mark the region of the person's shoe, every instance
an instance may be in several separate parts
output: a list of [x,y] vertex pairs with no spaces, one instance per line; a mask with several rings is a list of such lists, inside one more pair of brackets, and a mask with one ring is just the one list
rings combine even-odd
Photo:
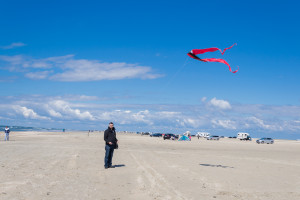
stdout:
[[108,169],[110,167],[105,166],[105,169]]
[[109,168],[115,168],[115,166],[109,166]]

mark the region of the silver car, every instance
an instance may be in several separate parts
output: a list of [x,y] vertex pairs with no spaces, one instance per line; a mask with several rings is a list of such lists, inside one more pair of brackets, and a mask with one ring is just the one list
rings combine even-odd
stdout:
[[263,143],[269,144],[273,144],[274,142],[275,141],[271,138],[262,138],[257,140],[256,139],[256,143],[261,144],[265,144]]
[[207,137],[207,140],[219,140],[220,137],[215,135]]

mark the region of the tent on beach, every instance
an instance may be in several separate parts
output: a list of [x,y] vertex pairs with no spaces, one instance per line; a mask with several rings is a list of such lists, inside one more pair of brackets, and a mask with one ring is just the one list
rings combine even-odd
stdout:
[[190,138],[184,135],[183,135],[177,140],[180,141],[191,141]]
[[191,141],[191,135],[190,131],[188,131],[184,133],[178,140],[179,141]]

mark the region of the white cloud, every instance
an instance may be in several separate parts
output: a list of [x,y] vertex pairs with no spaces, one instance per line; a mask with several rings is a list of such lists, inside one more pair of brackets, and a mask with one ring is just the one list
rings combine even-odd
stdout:
[[44,120],[50,120],[50,118],[48,117],[38,115],[33,109],[30,109],[26,107],[22,106],[13,106],[13,107],[17,113],[21,113],[25,118],[33,119]]
[[208,104],[208,105],[221,109],[225,110],[227,109],[231,109],[231,106],[229,102],[224,100],[219,100],[215,98],[214,98],[210,100]]
[[9,69],[14,70],[20,67],[19,66],[20,64],[23,68],[24,67],[26,66],[23,66],[24,58],[25,60],[24,56],[21,55],[9,56],[0,55],[0,60],[4,61],[9,63],[10,65]]
[[[63,81],[67,82],[82,81],[90,81],[111,80],[130,79],[134,78],[145,79],[153,79],[158,78],[162,76],[161,74],[154,73],[151,67],[141,66],[137,64],[133,64],[114,62],[110,63],[102,62],[98,60],[76,59],[75,60],[74,55],[69,55],[57,57],[52,57],[41,59],[36,59],[19,55],[14,56],[0,56],[0,60],[4,61],[9,63],[9,70],[14,71],[21,72],[25,72],[25,77],[33,79],[47,79],[55,81]],[[41,71],[36,72],[37,68]]]
[[77,95],[79,96],[74,96],[73,100],[88,101],[93,101],[98,100],[100,99],[96,96],[92,96],[82,95]]
[[47,110],[50,115],[50,116],[58,118],[62,118],[62,114],[50,108],[47,109],[49,110]]
[[203,102],[205,102],[207,99],[207,97],[202,97],[201,100]]
[[50,106],[46,103],[47,104],[44,104],[45,111],[52,117],[58,118],[62,118],[63,116],[61,113],[55,110]]
[[10,45],[4,46],[0,46],[1,49],[12,49],[18,47],[26,46],[27,45],[21,42],[17,42],[15,43],[11,43]]
[[102,63],[98,61],[82,60],[72,60],[65,63],[63,67],[65,70],[64,72],[56,74],[50,77],[51,80],[64,81],[88,81],[111,80],[116,80],[129,78],[133,78],[152,79],[160,76],[157,74],[151,74],[151,67],[145,67],[132,64],[122,63]]
[[185,125],[195,127],[193,128],[199,127],[199,124],[198,124],[196,119],[188,118],[187,119],[183,119],[183,121]]
[[62,113],[66,115],[70,118],[75,118],[83,120],[90,120],[94,121],[95,119],[95,117],[88,111],[82,111],[76,108],[71,108],[70,104],[68,102],[61,100],[56,100],[48,103],[48,106],[53,109],[52,114],[53,115],[57,115],[58,117]]
[[148,120],[148,116],[150,116],[150,114],[149,110],[143,110],[145,111],[140,111],[136,113],[135,112],[132,116],[135,120],[135,121],[139,122],[143,122],[149,125],[152,125],[153,123],[153,121],[149,119]]
[[48,75],[53,71],[42,71],[38,72],[30,72],[25,74],[25,77],[32,79],[38,79],[36,80],[43,79],[44,79],[48,77]]
[[235,126],[233,121],[229,120],[217,120],[213,119],[212,121],[211,119],[211,122],[213,125],[222,127],[226,129],[237,129],[236,126]]
[[281,129],[281,128],[277,126],[277,128],[275,125],[271,126],[273,125],[269,125],[265,124],[265,122],[263,120],[253,116],[254,117],[249,117],[249,120],[253,122],[260,127],[264,129],[271,130]]
[[159,111],[161,112],[157,112],[156,114],[161,117],[164,118],[172,118],[180,115],[181,113],[180,112],[168,111]]

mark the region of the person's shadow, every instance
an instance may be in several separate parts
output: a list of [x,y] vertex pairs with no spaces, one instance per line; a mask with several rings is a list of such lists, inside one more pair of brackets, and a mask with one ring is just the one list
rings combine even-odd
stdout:
[[121,167],[125,167],[127,165],[121,164],[117,165],[112,165],[116,168]]

